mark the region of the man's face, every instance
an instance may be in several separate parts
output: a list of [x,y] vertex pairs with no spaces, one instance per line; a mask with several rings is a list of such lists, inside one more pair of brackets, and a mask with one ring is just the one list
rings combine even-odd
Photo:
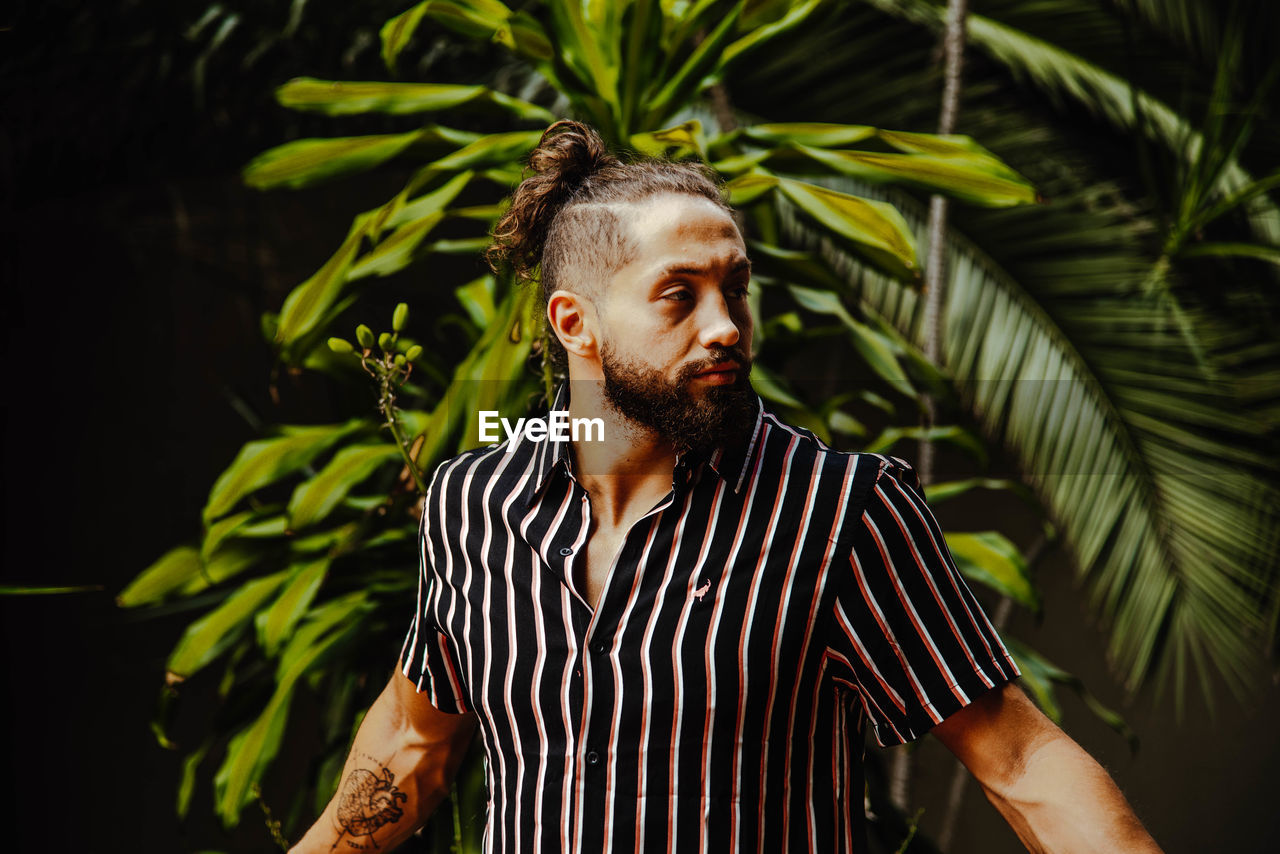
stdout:
[[755,397],[749,384],[752,320],[747,301],[750,268],[741,236],[732,218],[705,198],[669,194],[635,204],[629,218],[633,251],[631,260],[608,280],[597,311],[602,325],[601,362],[606,400],[627,419],[669,441],[679,451],[708,449],[749,428],[755,409]]

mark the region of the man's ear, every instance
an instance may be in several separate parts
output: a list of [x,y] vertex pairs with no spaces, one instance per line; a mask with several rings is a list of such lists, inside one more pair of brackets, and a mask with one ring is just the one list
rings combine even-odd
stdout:
[[579,294],[561,289],[551,293],[547,306],[547,313],[551,329],[568,353],[585,358],[591,358],[596,355],[597,341],[594,330],[596,320],[592,304]]

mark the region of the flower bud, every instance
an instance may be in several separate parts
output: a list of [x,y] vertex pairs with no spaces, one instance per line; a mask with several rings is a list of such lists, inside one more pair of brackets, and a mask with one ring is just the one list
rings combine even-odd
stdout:
[[336,337],[330,337],[327,341],[328,346],[331,351],[338,354],[349,354],[354,352],[354,348],[352,344],[345,339]]
[[371,328],[361,323],[356,330],[357,339],[361,346],[366,349],[371,349],[375,343],[375,338]]
[[423,351],[422,345],[417,345],[415,344],[409,348],[404,355],[407,361],[412,362],[417,360]]
[[396,305],[393,315],[392,326],[393,331],[399,332],[403,329],[407,322],[408,316],[408,305],[402,302]]

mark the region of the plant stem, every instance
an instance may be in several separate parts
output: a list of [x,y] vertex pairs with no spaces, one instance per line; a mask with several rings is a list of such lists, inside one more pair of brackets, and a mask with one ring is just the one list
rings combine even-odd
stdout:
[[365,357],[361,357],[361,363],[365,370],[377,379],[379,384],[379,392],[378,407],[385,420],[385,426],[389,429],[398,451],[402,458],[420,493],[425,496],[427,492],[427,487],[417,466],[409,451],[408,445],[401,430],[396,406],[393,379],[396,369],[393,363],[387,362],[381,363],[381,370],[371,370]]
[[407,467],[420,493],[425,496],[427,492],[427,487],[411,455],[399,426],[399,420],[395,413],[394,405],[389,405],[385,411],[387,425],[395,442],[397,448]]
[[[930,200],[929,227],[929,253],[926,265],[924,332],[924,354],[935,365],[941,361],[943,294],[945,278],[945,254],[948,199],[935,193]],[[944,83],[938,126],[938,134],[949,134],[954,131],[959,105],[967,13],[967,0],[949,0],[943,44],[945,58]],[[890,766],[889,792],[891,800],[898,809],[905,812],[909,805],[912,770],[912,756],[907,750],[898,750]],[[928,438],[919,443],[918,472],[922,486],[930,484],[934,477],[935,446]],[[923,398],[925,427],[933,427],[937,420],[937,400],[927,393]]]

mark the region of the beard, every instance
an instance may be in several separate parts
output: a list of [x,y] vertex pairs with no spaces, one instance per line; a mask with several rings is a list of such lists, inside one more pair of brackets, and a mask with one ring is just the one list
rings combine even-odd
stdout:
[[[711,348],[711,356],[681,368],[674,379],[668,379],[660,370],[645,366],[636,361],[619,358],[606,342],[601,351],[605,398],[614,409],[635,425],[671,443],[677,453],[704,452],[742,437],[753,427],[757,405],[756,398],[748,380],[751,364],[750,356],[735,348]],[[706,387],[699,396],[689,391],[695,375],[725,361],[736,362],[740,369],[733,384]]]

